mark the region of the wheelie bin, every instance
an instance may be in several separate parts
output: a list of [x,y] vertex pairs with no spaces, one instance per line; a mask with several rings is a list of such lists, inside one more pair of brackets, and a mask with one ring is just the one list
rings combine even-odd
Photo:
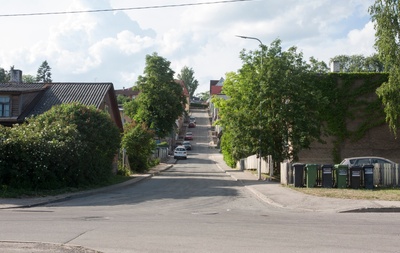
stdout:
[[332,165],[322,165],[322,187],[325,188],[332,188],[333,184],[333,179],[332,175],[333,167]]
[[357,166],[351,166],[350,169],[350,187],[354,189],[359,189],[361,185],[361,172],[362,168],[363,167],[355,165]]
[[304,167],[305,165],[300,163],[296,163],[292,165],[293,170],[294,186],[295,187],[303,187],[304,185]]
[[316,182],[317,176],[318,165],[316,164],[306,164],[305,168],[306,180],[306,184],[307,188],[312,188],[316,186]]
[[363,166],[364,176],[364,185],[366,189],[371,189],[371,191],[374,187],[373,181],[373,177],[374,165],[365,165]]
[[347,188],[347,183],[348,167],[349,166],[345,165],[337,164],[339,165],[335,165],[335,169],[336,185],[337,188]]

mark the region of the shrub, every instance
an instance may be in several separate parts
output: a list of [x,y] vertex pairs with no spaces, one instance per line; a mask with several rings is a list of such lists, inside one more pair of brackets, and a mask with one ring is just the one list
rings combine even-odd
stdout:
[[122,148],[126,149],[126,152],[128,156],[130,166],[132,170],[139,172],[143,172],[149,169],[152,164],[151,159],[151,155],[155,147],[154,133],[146,128],[145,125],[141,124],[131,123],[130,125],[126,125],[125,128],[124,134],[122,138]]
[[29,119],[27,124],[17,125],[1,133],[0,152],[4,154],[0,160],[0,184],[15,188],[38,189],[53,189],[68,186],[73,187],[82,185],[95,184],[108,180],[112,172],[111,167],[114,156],[119,146],[120,138],[119,131],[106,113],[93,107],[88,107],[78,103],[58,105],[41,115]]

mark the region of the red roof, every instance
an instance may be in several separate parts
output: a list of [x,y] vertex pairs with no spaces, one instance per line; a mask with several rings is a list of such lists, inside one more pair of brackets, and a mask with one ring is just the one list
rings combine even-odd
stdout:
[[211,94],[209,95],[213,96],[211,95],[216,95],[221,94],[221,93],[223,86],[211,86]]

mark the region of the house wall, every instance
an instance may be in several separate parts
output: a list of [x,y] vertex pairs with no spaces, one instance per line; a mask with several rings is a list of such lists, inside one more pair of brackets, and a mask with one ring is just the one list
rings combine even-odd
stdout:
[[[111,109],[113,108],[111,103],[110,94],[112,92],[108,91],[104,99],[102,104],[99,109],[107,111],[112,119],[117,125],[118,126],[117,122],[121,120],[120,125],[122,125],[122,123],[119,110],[115,110],[116,111],[113,110]],[[117,112],[118,113],[118,117],[115,113],[115,111]],[[112,95],[114,95],[113,93]]]
[[[394,135],[391,133],[387,124],[383,123],[366,131],[364,136],[360,139],[356,141],[348,139],[340,143],[338,153],[341,159],[348,157],[367,156],[378,156],[386,158],[400,164],[400,141],[395,139]],[[302,150],[299,154],[299,162],[303,163],[330,164],[334,164],[333,155],[335,137],[325,137],[326,144],[323,144],[315,142],[311,144],[310,149]],[[356,132],[365,121],[366,119],[372,121],[382,121],[384,117],[378,119],[373,117],[366,112],[363,107],[352,107],[348,110],[355,117],[346,119],[346,129],[351,132]],[[374,101],[378,98],[374,90],[373,91],[357,99],[357,100],[371,102],[369,101]],[[360,87],[365,84],[363,80],[358,80],[353,83],[353,88]],[[338,80],[338,85],[342,85],[341,79]],[[400,132],[396,134],[400,136]]]
[[30,92],[32,93],[15,94],[11,95],[11,117],[18,117],[24,110],[33,100],[37,96],[39,92]]

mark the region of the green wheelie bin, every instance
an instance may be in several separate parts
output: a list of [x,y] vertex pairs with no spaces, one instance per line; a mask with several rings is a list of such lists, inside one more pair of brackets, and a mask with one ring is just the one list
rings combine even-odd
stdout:
[[345,165],[337,164],[339,165],[335,165],[336,187],[339,188],[347,188],[347,181],[348,171],[348,167],[349,166]]
[[306,187],[308,188],[312,188],[316,186],[316,182],[317,176],[318,165],[316,164],[306,164],[305,168],[306,176]]

